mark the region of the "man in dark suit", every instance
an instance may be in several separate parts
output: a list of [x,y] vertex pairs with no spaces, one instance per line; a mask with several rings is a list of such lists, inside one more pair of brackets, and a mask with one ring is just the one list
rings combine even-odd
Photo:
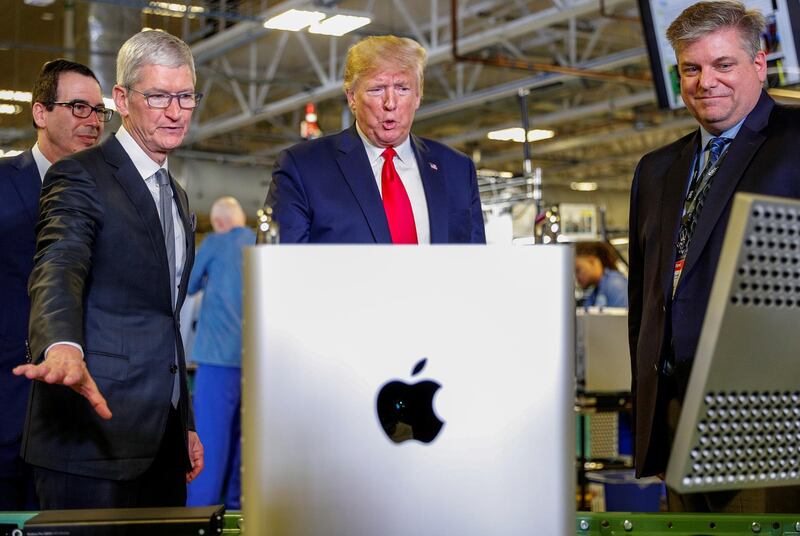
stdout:
[[0,490],[0,510],[35,509],[31,470],[19,457],[22,432],[29,390],[29,381],[12,375],[12,368],[26,361],[27,324],[30,306],[27,290],[27,281],[32,269],[35,246],[35,225],[38,214],[39,197],[43,178],[50,165],[64,157],[96,144],[113,112],[104,108],[100,85],[92,71],[83,65],[62,58],[45,64],[34,84],[32,95],[33,122],[37,133],[37,142],[32,148],[14,157],[0,159],[0,251],[4,251],[4,262],[0,264],[0,293],[3,303],[0,313],[0,389]]
[[282,152],[276,164],[267,204],[272,206],[280,227],[280,242],[343,243],[485,243],[485,234],[475,168],[469,158],[437,142],[410,135],[413,119],[422,97],[425,50],[413,40],[391,36],[367,37],[350,48],[347,55],[344,78],[344,88],[348,103],[355,116],[355,125],[337,134],[298,144]]
[[100,145],[59,161],[46,175],[41,196],[35,260],[29,286],[31,301],[29,336],[32,364],[18,366],[13,372],[34,379],[23,436],[22,455],[34,468],[37,492],[43,509],[160,506],[185,505],[186,485],[203,467],[202,446],[194,429],[178,318],[194,256],[193,230],[185,192],[169,175],[167,155],[181,144],[200,96],[195,91],[194,65],[190,50],[184,42],[163,31],[143,31],[130,38],[119,51],[114,99],[123,127]]
[[[632,185],[630,222],[629,327],[635,418],[635,461],[637,476],[662,474],[665,470],[705,313],[735,191],[740,191],[796,198],[800,197],[800,111],[777,106],[762,88],[767,68],[765,54],[760,48],[760,36],[765,24],[761,14],[734,1],[701,2],[686,9],[672,24],[666,33],[676,53],[683,101],[700,126],[698,130],[641,158]],[[796,512],[800,499],[797,488],[773,488],[766,490],[688,494],[669,493],[669,506],[673,511]]]

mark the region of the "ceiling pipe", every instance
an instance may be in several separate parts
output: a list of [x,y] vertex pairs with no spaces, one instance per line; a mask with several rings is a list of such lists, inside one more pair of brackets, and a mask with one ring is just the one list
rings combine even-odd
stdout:
[[613,14],[607,11],[605,3],[605,0],[599,0],[600,4],[600,13],[601,17],[616,21],[633,23],[640,24],[641,22],[640,17],[633,17]]
[[620,73],[610,73],[544,63],[532,62],[507,56],[498,55],[488,58],[470,55],[463,55],[458,52],[458,0],[451,0],[451,50],[454,61],[459,62],[470,62],[504,68],[508,68],[539,72],[546,72],[563,74],[590,79],[652,86],[652,80],[649,75],[641,76],[633,76]]

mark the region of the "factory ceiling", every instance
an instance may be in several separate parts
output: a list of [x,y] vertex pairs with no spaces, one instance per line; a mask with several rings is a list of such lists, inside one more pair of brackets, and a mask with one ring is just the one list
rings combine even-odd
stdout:
[[[486,138],[489,131],[521,126],[523,94],[531,128],[553,130],[553,138],[532,143],[533,166],[541,168],[544,184],[553,188],[568,188],[575,182],[596,182],[601,190],[626,191],[638,157],[694,128],[686,111],[662,111],[657,107],[636,0],[205,0],[174,0],[173,4],[136,0],[0,0],[0,62],[0,89],[29,90],[42,63],[56,57],[73,57],[95,69],[108,96],[113,85],[115,53],[124,40],[143,27],[160,28],[186,39],[195,54],[199,88],[205,95],[181,154],[188,157],[228,162],[239,165],[271,165],[280,150],[298,141],[307,103],[314,103],[322,133],[334,133],[352,122],[342,91],[343,58],[349,46],[364,35],[389,33],[414,38],[424,45],[429,55],[423,99],[413,130],[416,134],[439,139],[473,157],[478,167],[504,173],[502,178],[481,178],[485,202],[530,196],[530,186],[523,175],[523,144]],[[290,8],[348,12],[369,16],[373,22],[352,33],[337,37],[264,29],[263,21]],[[34,142],[29,105],[23,104],[18,115],[0,115],[0,148],[25,148]],[[456,19],[456,47],[453,47],[452,19]]]

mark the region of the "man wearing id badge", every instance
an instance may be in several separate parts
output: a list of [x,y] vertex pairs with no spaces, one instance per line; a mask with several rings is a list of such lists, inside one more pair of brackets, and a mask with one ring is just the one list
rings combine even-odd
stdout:
[[[682,12],[666,32],[676,54],[682,100],[700,127],[686,136],[641,158],[632,182],[630,222],[629,327],[635,423],[635,464],[637,476],[661,475],[665,472],[723,241],[734,193],[747,192],[794,198],[800,198],[800,110],[778,106],[763,88],[767,73],[766,54],[760,47],[765,24],[762,14],[733,0],[696,3]],[[798,488],[780,488],[688,494],[669,492],[668,507],[672,511],[757,513],[796,511],[800,500]]]

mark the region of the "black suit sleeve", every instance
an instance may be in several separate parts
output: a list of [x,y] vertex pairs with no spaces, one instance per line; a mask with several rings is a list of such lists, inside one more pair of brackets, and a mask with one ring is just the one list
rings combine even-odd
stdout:
[[629,227],[629,262],[628,285],[628,318],[629,346],[631,361],[632,385],[632,393],[636,393],[637,364],[637,348],[642,317],[643,299],[643,279],[644,275],[642,245],[639,241],[638,232],[638,206],[639,175],[641,170],[641,161],[636,169],[631,189]]
[[52,166],[45,178],[41,196],[34,265],[29,281],[29,292],[31,299],[31,313],[29,323],[29,337],[31,352],[35,362],[40,361],[46,348],[55,342],[68,341],[84,345],[83,334],[83,302],[85,286],[90,270],[93,243],[102,220],[102,212],[94,180],[84,168],[74,160],[65,159]]

